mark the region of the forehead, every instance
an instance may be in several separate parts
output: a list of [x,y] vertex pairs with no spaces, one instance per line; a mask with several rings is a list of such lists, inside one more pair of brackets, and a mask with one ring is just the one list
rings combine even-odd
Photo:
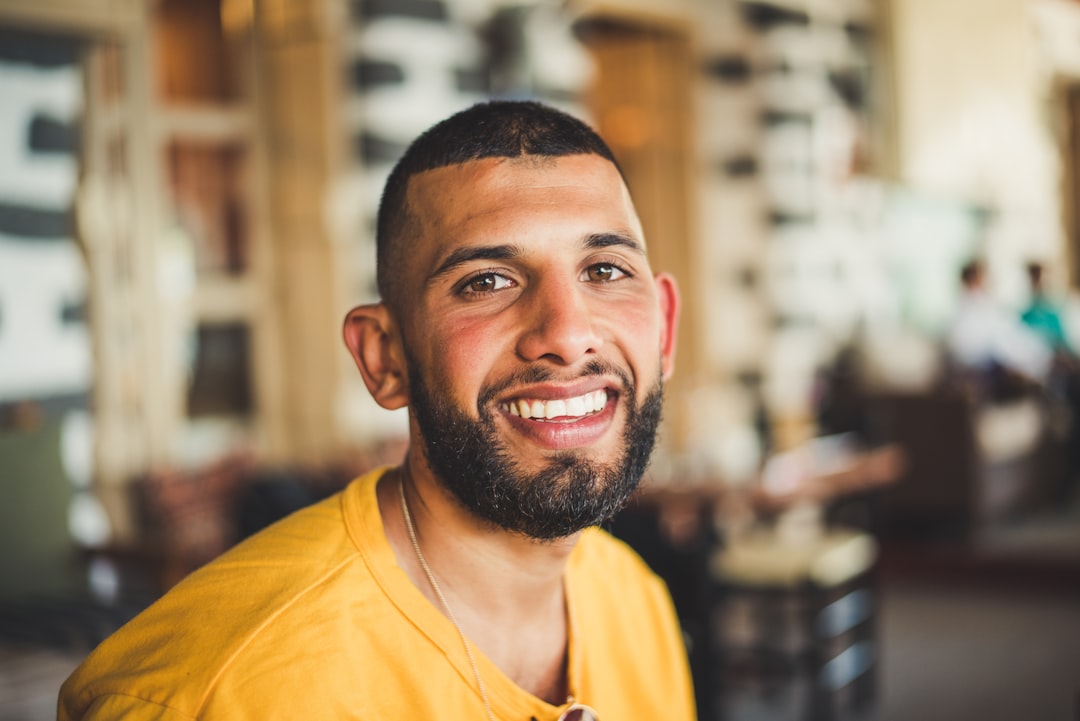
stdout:
[[625,184],[614,164],[598,155],[584,154],[558,157],[526,156],[518,158],[488,158],[426,171],[413,177],[408,188],[407,203],[412,220],[418,223],[422,236],[438,245],[446,243],[456,244],[474,236],[512,234],[516,239],[545,232],[549,235],[600,232],[620,232],[644,242],[641,227]]

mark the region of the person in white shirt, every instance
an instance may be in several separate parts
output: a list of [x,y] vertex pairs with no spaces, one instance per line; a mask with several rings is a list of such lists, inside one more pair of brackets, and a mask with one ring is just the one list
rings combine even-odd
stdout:
[[1004,376],[1015,376],[1025,382],[1045,385],[1052,364],[1053,352],[1042,339],[1015,316],[1004,309],[987,293],[985,286],[985,267],[981,261],[973,260],[965,265],[961,273],[963,291],[945,338],[946,351],[952,365],[961,375],[972,376],[992,387]]

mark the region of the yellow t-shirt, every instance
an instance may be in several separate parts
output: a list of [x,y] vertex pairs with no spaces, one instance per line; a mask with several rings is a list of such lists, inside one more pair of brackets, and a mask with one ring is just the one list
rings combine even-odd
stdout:
[[[244,542],[183,581],[151,607],[100,645],[62,686],[57,721],[122,719],[133,721],[152,719],[319,719],[485,719],[485,711],[464,647],[455,627],[407,578],[385,536],[374,490],[383,470],[358,478],[344,492],[294,514]],[[664,583],[621,543],[598,529],[587,529],[572,552],[566,570],[567,601],[572,621],[569,649],[569,684],[576,699],[597,709],[601,721],[694,719],[694,704],[684,645]],[[473,649],[496,718],[507,721],[553,721],[565,707],[554,707],[520,688],[482,654]]]

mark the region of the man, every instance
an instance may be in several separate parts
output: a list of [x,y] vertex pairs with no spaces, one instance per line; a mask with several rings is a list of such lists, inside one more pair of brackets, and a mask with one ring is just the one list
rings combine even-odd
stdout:
[[647,463],[659,418],[662,382],[671,371],[678,300],[674,280],[649,270],[640,223],[610,151],[587,125],[537,103],[481,104],[442,122],[416,140],[392,172],[378,213],[378,278],[382,302],[353,309],[345,321],[344,338],[370,392],[383,408],[410,410],[410,445],[402,466],[362,476],[336,497],[290,516],[195,573],[97,650],[61,689],[59,719],[311,718],[573,720],[691,719],[695,714],[684,650],[667,592],[636,556],[593,526],[613,516],[634,489]]
[[1059,361],[1068,363],[1075,357],[1066,334],[1060,310],[1051,299],[1045,286],[1044,267],[1040,262],[1030,262],[1026,267],[1031,295],[1028,306],[1021,313],[1022,322],[1036,332],[1052,350]]
[[1035,332],[1052,351],[1052,360],[1046,384],[1046,400],[1054,405],[1055,410],[1064,411],[1065,424],[1056,427],[1061,432],[1062,456],[1060,466],[1049,481],[1051,501],[1054,507],[1068,513],[1072,509],[1080,482],[1080,361],[1071,344],[1062,319],[1061,311],[1051,298],[1045,284],[1044,267],[1041,263],[1031,262],[1026,267],[1030,285],[1031,297],[1028,307],[1021,313],[1021,319],[1026,326]]
[[986,290],[985,268],[982,262],[976,259],[964,264],[960,276],[962,291],[945,337],[946,350],[950,361],[963,378],[972,382],[978,395],[993,399],[1012,395],[1015,388],[1045,383],[1051,361],[1051,351],[1038,336],[999,306]]

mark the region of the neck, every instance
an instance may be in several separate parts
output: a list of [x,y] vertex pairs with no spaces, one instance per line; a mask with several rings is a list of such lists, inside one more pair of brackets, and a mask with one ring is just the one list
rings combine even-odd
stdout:
[[387,536],[399,563],[415,586],[446,616],[446,610],[429,582],[410,541],[400,503],[399,489],[403,489],[419,547],[462,632],[482,652],[522,688],[557,704],[566,699],[565,664],[568,632],[563,577],[567,558],[578,537],[544,543],[496,528],[469,513],[434,476],[408,458],[405,465],[384,476],[378,490],[379,506]]
[[562,599],[562,577],[568,557],[576,544],[578,535],[552,541],[540,541],[498,528],[472,514],[432,474],[416,467],[409,458],[404,466],[388,474],[379,488],[380,509],[388,537],[401,565],[422,591],[427,584],[423,576],[410,573],[415,555],[407,536],[398,499],[398,487],[402,484],[421,550],[449,598],[451,593],[486,614],[513,613],[517,608],[529,613],[531,605],[543,602],[543,590]]

